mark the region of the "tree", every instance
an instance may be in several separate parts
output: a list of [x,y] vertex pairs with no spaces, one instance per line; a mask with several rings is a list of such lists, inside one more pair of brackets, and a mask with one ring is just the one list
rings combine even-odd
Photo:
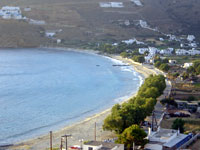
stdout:
[[196,69],[197,74],[200,74],[200,64]]
[[195,68],[192,66],[190,66],[187,70],[188,73],[194,73],[195,72]]
[[124,130],[124,132],[118,136],[118,138],[116,142],[122,144],[124,144],[126,148],[131,149],[131,148],[133,145],[134,142],[136,144],[134,145],[139,145],[143,147],[148,141],[145,139],[147,135],[146,132],[137,125],[133,125]]
[[165,72],[167,72],[170,68],[171,67],[167,64],[161,64],[159,67],[159,69]]
[[127,58],[128,57],[128,53],[127,52],[124,52],[120,53],[120,56],[124,58]]
[[140,93],[139,92],[140,96],[147,98],[152,98],[150,97],[155,98],[159,96],[159,92],[158,88],[154,87],[150,87],[146,89],[146,90],[141,93],[141,90]]
[[105,130],[115,131],[115,133],[120,134],[127,128],[134,124],[140,124],[147,116],[151,114],[153,110],[156,103],[156,98],[161,95],[166,86],[165,79],[166,78],[162,75],[151,75],[147,78],[146,78],[143,84],[140,88],[136,97],[132,98],[127,102],[122,104],[122,105],[117,104],[112,108],[111,113],[104,121],[103,128]]
[[146,116],[146,112],[144,107],[138,106],[133,105],[135,104],[129,103],[125,103],[120,106],[119,104],[118,104],[113,107],[110,115],[104,120],[103,129],[106,130],[115,131],[115,133],[120,134],[127,128],[133,124],[139,124],[144,120]]
[[196,100],[194,96],[189,96],[187,99],[187,101],[191,102],[189,101],[195,101]]
[[124,128],[123,127],[123,122],[122,118],[123,119],[120,113],[121,106],[118,104],[117,104],[113,106],[111,112],[111,114],[107,116],[105,120],[104,119],[103,129],[106,130],[114,131],[118,134],[122,132],[123,132]]
[[174,120],[171,128],[174,129],[178,130],[179,128],[181,134],[182,133],[184,132],[184,124],[185,124],[184,120],[180,119],[175,119],[177,120]]
[[169,61],[166,57],[166,59],[163,59],[162,62],[165,63],[169,63]]
[[155,61],[157,62],[153,65],[157,68],[159,68],[161,64],[161,62],[159,61]]
[[185,71],[182,75],[182,76],[184,80],[188,78],[189,76],[190,75],[186,72]]
[[145,62],[145,60],[143,56],[134,56],[133,59],[135,61],[141,63]]

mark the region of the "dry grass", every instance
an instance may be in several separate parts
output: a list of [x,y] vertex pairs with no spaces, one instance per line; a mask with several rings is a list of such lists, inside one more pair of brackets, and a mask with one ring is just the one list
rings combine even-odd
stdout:
[[[185,132],[187,132],[200,131],[200,119],[194,118],[182,118],[185,122],[184,129],[185,127]],[[177,118],[171,118],[169,119],[163,119],[162,123],[161,121],[161,126],[162,128],[166,128],[170,129],[173,123],[173,121]]]
[[[152,38],[161,36],[157,33],[146,29],[143,29],[135,24],[128,27],[123,26],[118,23],[129,19],[133,23],[137,23],[137,20],[141,19],[145,20],[153,27],[157,27],[166,33],[170,33],[186,30],[188,26],[181,26],[184,24],[184,18],[181,12],[185,12],[186,6],[188,4],[200,2],[193,0],[189,1],[183,0],[182,1],[178,0],[175,5],[172,0],[143,0],[144,7],[137,7],[128,0],[123,0],[125,8],[100,8],[98,3],[106,0],[66,0],[21,0],[15,1],[11,0],[0,0],[0,6],[8,5],[19,6],[22,8],[29,6],[33,9],[29,12],[23,12],[24,15],[30,18],[44,20],[48,23],[42,28],[50,30],[60,29],[64,30],[55,37],[65,40],[66,44],[72,44],[102,41],[118,41],[135,37],[139,39],[146,38]],[[30,39],[28,46],[45,44],[44,42],[37,33],[38,26],[29,26],[31,32],[35,34],[30,38],[29,32],[24,30],[24,26],[15,28],[16,24],[11,22],[6,23],[14,29],[10,31],[17,33],[13,36],[10,32],[0,31],[0,35],[6,35],[4,41],[3,39],[0,45],[6,41],[12,39],[10,43],[5,44],[2,46],[14,46],[23,45],[27,46],[26,42]],[[196,9],[187,11],[187,17],[198,13],[200,9],[197,9],[199,5],[191,6]],[[191,21],[191,25],[200,20],[200,17],[191,17],[189,20]],[[181,20],[172,18],[180,15]],[[22,36],[21,32],[26,33]],[[16,38],[22,38],[20,41]],[[20,32],[15,32],[16,29]],[[174,11],[169,11],[171,9]],[[114,0],[119,1],[121,0]]]
[[199,138],[196,142],[189,147],[188,148],[192,150],[199,150],[200,148],[200,140]]

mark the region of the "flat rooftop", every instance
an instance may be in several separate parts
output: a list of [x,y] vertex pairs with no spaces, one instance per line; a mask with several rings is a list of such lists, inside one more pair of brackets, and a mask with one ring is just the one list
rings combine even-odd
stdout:
[[168,142],[163,145],[163,146],[168,147],[172,147],[176,144],[180,142],[181,140],[185,139],[188,135],[183,134],[179,134],[179,135]]
[[177,133],[177,130],[167,129],[162,129],[161,127],[160,131],[159,131],[154,134],[153,133],[153,137],[159,138],[166,139],[170,138],[171,136]]
[[117,144],[108,142],[94,141],[90,141],[86,143],[83,145],[97,146],[103,145],[102,146],[100,149],[105,149],[103,150],[107,149],[111,149],[117,146],[119,146],[117,147],[124,145],[122,144]]

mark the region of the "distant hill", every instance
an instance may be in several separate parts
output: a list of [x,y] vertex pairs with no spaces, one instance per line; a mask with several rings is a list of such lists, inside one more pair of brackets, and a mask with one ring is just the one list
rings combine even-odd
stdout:
[[[45,20],[47,24],[42,26],[32,25],[22,22],[0,20],[0,33],[1,37],[0,44],[1,47],[34,46],[44,45],[52,43],[52,39],[48,39],[41,35],[41,31],[62,29],[62,32],[55,35],[55,38],[62,39],[64,45],[79,45],[90,42],[105,41],[110,41],[114,42],[131,38],[136,37],[140,39],[146,38],[159,37],[160,33],[147,29],[141,28],[139,24],[138,25],[139,20],[144,20],[153,28],[157,27],[161,32],[179,35],[186,34],[193,34],[200,38],[200,31],[199,27],[200,23],[200,0],[141,0],[142,7],[136,5],[129,0],[111,0],[117,2],[123,2],[123,8],[103,8],[98,4],[101,2],[105,2],[105,0],[30,0],[20,0],[16,1],[10,0],[0,0],[0,7],[7,5],[21,7],[23,15],[29,18],[41,20]],[[26,7],[31,7],[31,12],[26,12],[22,10]]]

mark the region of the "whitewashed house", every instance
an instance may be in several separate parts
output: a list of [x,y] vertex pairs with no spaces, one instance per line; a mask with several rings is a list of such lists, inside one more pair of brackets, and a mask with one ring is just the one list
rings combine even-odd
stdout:
[[164,41],[164,39],[163,38],[159,38],[160,41]]
[[100,7],[107,8],[120,8],[124,7],[123,2],[101,2],[99,3]]
[[40,25],[45,25],[47,23],[43,20],[39,20],[29,19],[29,22],[28,20],[29,24]]
[[149,48],[139,48],[139,52],[140,54],[144,54],[144,53],[149,51]]
[[57,39],[56,41],[58,45],[59,44],[61,43],[61,39]]
[[21,12],[21,11],[20,7],[6,6],[4,6],[0,11],[0,17],[1,15],[3,19],[23,19]]
[[195,39],[195,36],[193,35],[188,35],[187,38],[188,41],[191,42]]
[[154,56],[153,56],[149,54],[149,55],[144,57],[145,61],[145,63],[152,63],[153,65],[154,61]]
[[168,34],[167,36],[168,36],[170,41],[177,40],[175,35]]
[[139,45],[142,44],[146,44],[143,42],[139,41],[135,38],[127,40],[123,40],[122,42],[127,44],[128,45],[135,43]]
[[194,42],[190,43],[189,42],[188,46],[196,48],[197,46],[198,45]]
[[142,6],[142,4],[140,0],[132,0],[130,1],[136,4],[134,5],[141,6]]
[[112,46],[118,46],[120,44],[116,43],[113,43]]
[[165,55],[171,55],[174,49],[172,48],[168,48],[166,49],[160,50],[160,54]]
[[131,39],[127,40],[123,40],[122,42],[127,44],[128,45],[133,44],[135,41],[135,39]]
[[193,50],[190,50],[188,51],[189,55],[200,55],[200,51],[192,49]]
[[190,132],[190,134],[183,134],[178,130],[168,129],[160,128],[160,127],[156,130],[158,131],[151,131],[151,129],[149,129],[148,135],[147,137],[149,141],[150,142],[145,145],[145,149],[152,150],[174,150],[178,149],[183,145],[189,141],[193,136]]
[[177,49],[175,53],[177,54],[175,55],[188,55],[189,54],[187,50],[183,49]]
[[155,56],[155,54],[160,52],[160,50],[154,47],[149,47],[149,53],[153,56]]
[[107,142],[95,141],[90,141],[88,142],[87,142],[83,144],[83,148],[81,149],[86,150],[124,150],[124,144],[119,144]]
[[172,65],[177,63],[177,61],[175,60],[169,60],[169,64],[173,64]]
[[184,63],[183,68],[187,69],[188,68],[194,64],[192,63]]
[[182,42],[180,45],[181,48],[185,46],[184,45]]
[[50,38],[54,36],[55,36],[56,32],[52,31],[47,31],[46,33],[45,31],[45,36]]
[[129,20],[125,20],[124,23],[127,27],[128,26],[130,25],[130,21]]
[[139,20],[139,23],[142,28],[149,28],[149,27],[146,21],[142,20]]

